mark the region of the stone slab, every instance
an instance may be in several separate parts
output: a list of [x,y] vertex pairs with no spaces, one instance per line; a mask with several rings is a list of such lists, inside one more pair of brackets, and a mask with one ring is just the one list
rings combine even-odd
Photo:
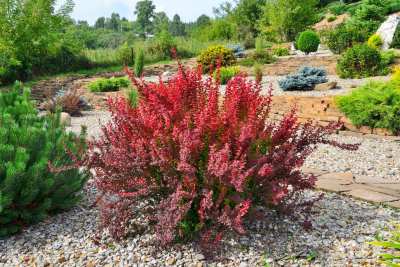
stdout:
[[318,179],[333,179],[342,181],[350,183],[354,181],[354,175],[351,173],[340,173],[332,172],[330,173],[324,174],[318,177]]
[[346,186],[351,190],[359,189],[368,190],[374,192],[380,193],[400,198],[400,191],[397,186],[397,190],[394,188],[389,188],[393,185],[391,184],[382,184],[381,183],[382,187],[378,187],[374,185],[376,184],[370,185],[372,184],[353,184]]
[[300,170],[301,171],[305,173],[311,173],[315,175],[316,176],[320,176],[329,172],[326,171],[317,169],[307,168],[305,167],[301,167]]
[[398,182],[387,179],[376,177],[367,176],[363,175],[354,175],[355,177],[355,183],[362,184],[397,184]]
[[354,189],[343,193],[343,196],[344,195],[360,200],[376,204],[378,204],[390,202],[400,200],[400,197],[397,197],[385,194],[364,189]]
[[350,190],[352,190],[345,185],[350,183],[341,180],[333,179],[319,179],[316,181],[315,188],[315,189],[319,190],[323,190],[328,192],[339,193],[350,191]]

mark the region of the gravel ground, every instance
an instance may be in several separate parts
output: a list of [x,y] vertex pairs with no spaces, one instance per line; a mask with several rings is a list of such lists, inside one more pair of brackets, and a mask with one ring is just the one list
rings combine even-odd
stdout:
[[[377,254],[395,252],[366,244],[365,242],[373,241],[375,235],[392,236],[387,230],[394,230],[387,218],[399,222],[400,213],[335,194],[327,194],[315,207],[316,214],[312,215],[313,227],[311,231],[306,231],[296,223],[277,216],[275,212],[271,212],[258,223],[246,223],[246,235],[240,235],[231,231],[222,241],[220,255],[228,260],[217,263],[205,262],[197,246],[197,241],[183,245],[179,245],[173,250],[169,249],[161,250],[154,259],[151,254],[152,248],[145,245],[154,235],[154,229],[148,226],[142,234],[126,239],[120,244],[116,244],[105,231],[102,235],[101,246],[92,244],[91,239],[96,230],[100,216],[99,207],[89,207],[99,192],[93,186],[87,185],[83,191],[85,200],[69,211],[55,216],[48,217],[42,222],[23,230],[22,234],[0,241],[0,267],[17,266],[162,266],[241,266],[260,266],[266,252],[268,254],[267,262],[272,266],[367,266],[380,265],[375,262]],[[321,144],[316,151],[308,157],[304,165],[308,167],[333,171],[374,175],[400,181],[400,163],[398,154],[400,143],[381,140],[374,140],[334,135],[330,138],[338,141],[352,143],[361,143],[360,149],[355,152],[344,151]],[[79,132],[81,124],[89,126],[88,133],[91,137],[100,135],[99,119],[103,124],[111,118],[110,112],[91,110],[84,112],[84,116],[72,118],[72,126],[67,130]],[[305,200],[315,198],[319,192],[307,191],[304,196]],[[317,257],[309,261],[305,260],[314,252]],[[271,82],[273,77],[264,77],[266,82]]]
[[[269,87],[272,82],[273,88],[273,95],[277,96],[286,95],[300,95],[317,96],[321,97],[338,95],[351,93],[352,87],[361,85],[365,83],[370,79],[372,80],[387,81],[391,80],[391,77],[387,76],[381,76],[359,79],[340,79],[338,75],[327,75],[327,79],[330,81],[338,81],[337,87],[333,89],[328,91],[290,91],[286,92],[279,88],[278,81],[287,78],[284,76],[265,76],[262,78],[263,88],[262,93],[265,94],[269,91]],[[158,82],[159,80],[158,76],[152,76],[150,77],[145,77],[144,80],[151,82]],[[221,85],[221,93],[224,93],[226,85]],[[203,80],[207,79],[209,76],[204,75]],[[254,76],[250,76],[248,79],[254,80]]]
[[[374,241],[375,235],[392,236],[387,230],[394,230],[387,218],[398,222],[399,218],[398,212],[333,194],[327,194],[315,207],[316,213],[312,218],[314,222],[311,231],[306,231],[298,223],[289,221],[286,217],[278,217],[275,212],[270,212],[259,222],[246,222],[246,234],[242,235],[230,231],[222,241],[219,255],[227,259],[222,262],[206,262],[198,249],[197,241],[182,245],[178,244],[174,249],[160,250],[154,258],[151,253],[153,248],[144,244],[154,237],[154,229],[149,226],[142,234],[130,237],[118,245],[111,239],[108,232],[104,232],[99,246],[92,244],[91,239],[96,230],[100,214],[99,207],[89,208],[93,198],[99,194],[94,186],[87,186],[84,190],[85,200],[69,211],[52,217],[48,217],[42,222],[23,230],[22,234],[0,241],[0,267],[9,266],[45,266],[119,266],[186,266],[190,267],[215,266],[260,266],[265,254],[268,253],[267,262],[272,266],[316,266],[320,267],[333,266],[373,266],[377,254],[394,253],[393,249],[384,250],[380,247],[368,245],[364,242]],[[320,193],[309,191],[304,194],[305,199],[311,199]],[[318,256],[312,260],[305,261],[313,252]]]

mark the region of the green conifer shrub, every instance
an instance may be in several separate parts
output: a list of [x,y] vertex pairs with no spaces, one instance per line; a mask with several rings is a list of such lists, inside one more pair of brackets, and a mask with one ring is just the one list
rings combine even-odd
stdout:
[[[220,84],[227,84],[229,80],[236,76],[239,72],[239,66],[231,66],[229,67],[222,67],[219,69],[219,79],[218,79]],[[218,73],[218,69],[213,72],[213,76],[214,80],[216,80],[218,76],[217,71]]]
[[380,128],[397,133],[400,129],[400,83],[394,80],[389,82],[383,82],[370,80],[356,89],[352,90],[351,94],[338,96],[335,100],[335,102],[340,110],[346,114],[346,115],[356,127],[366,126],[370,128]]
[[296,74],[290,75],[286,75],[286,79],[278,81],[280,88],[284,91],[302,91],[311,90],[315,85],[328,82],[328,79],[326,79],[326,71],[324,67],[309,67],[308,65],[304,65],[300,70],[296,71]]
[[263,73],[263,69],[264,68],[260,67],[260,64],[256,62],[254,65],[254,70],[253,74],[256,79],[257,82],[261,82],[262,81]]
[[311,31],[306,31],[300,35],[298,42],[298,44],[297,44],[300,51],[304,52],[307,54],[311,52],[316,52],[320,43],[320,40],[318,36],[315,32]]
[[136,77],[138,77],[142,74],[143,74],[145,59],[145,51],[141,48],[139,48],[136,53],[135,62],[135,73]]
[[49,162],[58,167],[67,166],[72,166],[73,162],[65,151],[65,146],[77,152],[85,151],[86,145],[85,139],[86,128],[82,127],[81,136],[74,141],[76,134],[65,132],[65,123],[60,125],[61,107],[57,108],[56,113],[38,117],[38,111],[35,107],[35,101],[30,101],[30,89],[24,88],[23,95],[19,96],[21,82],[16,82],[12,92],[0,94],[0,224],[0,238],[4,238],[21,230],[21,226],[34,224],[39,222],[49,214],[63,211],[71,208],[84,198],[79,192],[84,186],[88,179],[87,172],[80,173],[78,169],[67,169],[57,172],[52,172],[48,166]]
[[331,51],[335,54],[341,54],[349,48],[354,46],[354,45],[363,43],[368,40],[368,36],[367,32],[360,28],[356,26],[350,26],[340,25],[333,30],[328,33],[325,43]]

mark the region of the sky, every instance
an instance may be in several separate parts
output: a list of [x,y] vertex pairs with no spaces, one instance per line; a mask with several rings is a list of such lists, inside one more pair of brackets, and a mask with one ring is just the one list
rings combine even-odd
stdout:
[[[80,20],[87,20],[90,25],[94,25],[95,21],[100,17],[110,17],[112,12],[119,13],[120,17],[125,17],[130,21],[136,20],[136,16],[133,14],[137,0],[74,0],[75,4],[74,10],[70,16],[77,21]],[[220,4],[227,0],[153,0],[153,3],[156,7],[155,13],[163,11],[166,13],[170,20],[172,20],[174,15],[178,14],[183,22],[195,22],[199,16],[203,14],[213,17],[212,11],[213,7],[219,7]],[[57,9],[63,4],[65,3],[65,0],[58,0],[56,8]]]

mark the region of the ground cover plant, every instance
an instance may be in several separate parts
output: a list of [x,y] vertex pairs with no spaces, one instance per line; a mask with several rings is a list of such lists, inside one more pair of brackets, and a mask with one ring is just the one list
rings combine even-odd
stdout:
[[371,35],[367,42],[370,46],[376,49],[379,49],[383,43],[382,37],[378,34],[374,34],[372,35]]
[[88,89],[92,92],[104,92],[117,91],[122,88],[126,88],[129,84],[130,83],[128,78],[124,77],[117,78],[113,77],[109,79],[104,78],[100,78],[93,82],[91,82],[87,85]]
[[304,65],[298,70],[297,70],[295,74],[291,75],[286,75],[286,79],[280,80],[278,83],[280,88],[284,91],[304,91],[311,90],[315,85],[328,82],[328,79],[326,79],[326,71],[324,67],[309,67],[308,65]]
[[327,22],[329,23],[335,21],[337,18],[337,16],[331,16],[327,18]]
[[352,90],[351,94],[338,96],[335,101],[341,111],[343,111],[356,127],[366,126],[370,128],[381,128],[397,134],[400,129],[400,84],[397,80],[386,82],[373,81],[371,80],[365,84],[360,86],[356,89]]
[[57,107],[61,107],[63,112],[70,114],[72,116],[77,115],[81,115],[82,110],[88,105],[87,101],[82,97],[83,93],[78,93],[78,88],[74,88],[73,90],[66,90],[58,92],[54,96],[50,88],[45,94],[46,96],[46,100],[43,105],[45,109],[54,114],[56,111]]
[[206,82],[202,80],[202,70],[184,71],[183,66],[179,61],[179,70],[172,83],[149,84],[137,79],[126,70],[141,95],[135,108],[129,107],[124,97],[109,98],[108,102],[114,117],[108,125],[104,125],[101,139],[88,142],[90,149],[100,149],[99,153],[93,153],[89,150],[78,156],[83,160],[76,160],[75,168],[84,166],[95,171],[94,183],[103,194],[97,199],[103,213],[96,241],[101,240],[103,229],[107,228],[112,237],[119,241],[128,233],[140,227],[139,218],[148,218],[156,231],[155,245],[166,245],[178,241],[187,241],[199,236],[201,249],[205,257],[210,258],[225,234],[222,225],[244,234],[243,219],[261,219],[269,209],[275,209],[296,219],[303,218],[300,222],[308,229],[311,225],[307,218],[314,201],[305,201],[300,197],[305,190],[313,188],[316,178],[311,174],[302,173],[298,169],[317,143],[330,144],[337,147],[353,150],[359,145],[340,144],[327,138],[341,123],[332,121],[327,127],[320,127],[309,121],[300,129],[294,109],[277,124],[267,122],[272,94],[261,95],[262,85],[245,80],[246,76],[240,73],[228,82],[223,100],[220,95],[218,79],[214,83],[211,73]]
[[1,168],[0,173],[0,238],[4,238],[10,235],[21,231],[21,228],[38,222],[48,215],[69,209],[76,205],[83,197],[79,192],[84,186],[88,179],[86,172],[80,173],[78,169],[71,169],[53,173],[47,165],[50,161],[54,167],[70,166],[72,161],[65,152],[65,147],[77,153],[86,148],[85,137],[86,130],[83,126],[79,139],[73,141],[77,134],[65,132],[65,124],[60,125],[60,119],[61,107],[57,108],[55,114],[39,117],[38,111],[35,107],[35,101],[30,101],[30,90],[25,88],[22,95],[20,95],[21,84],[17,81],[12,92],[0,94],[0,164]]

